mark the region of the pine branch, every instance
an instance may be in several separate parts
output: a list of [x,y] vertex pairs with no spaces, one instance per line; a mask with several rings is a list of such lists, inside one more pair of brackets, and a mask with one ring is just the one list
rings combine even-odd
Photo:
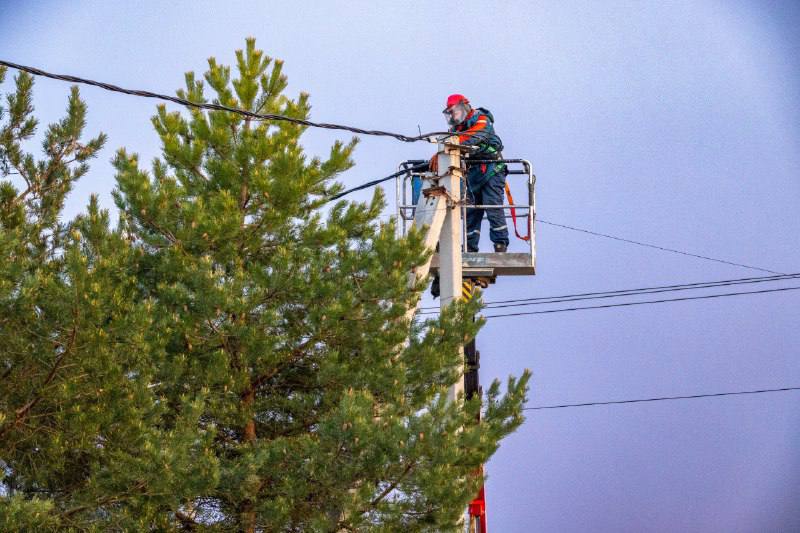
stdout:
[[[16,410],[14,423],[9,422],[0,427],[0,438],[12,427],[15,427],[22,423],[27,415],[41,400],[43,396],[42,389],[48,385],[54,378],[62,363],[71,352],[77,337],[77,323],[74,323],[68,343],[64,350],[57,358],[46,377],[38,389],[38,393],[23,406]],[[77,314],[74,319],[77,320]]]
[[412,461],[411,463],[407,464],[405,468],[395,481],[391,483],[374,499],[370,503],[370,508],[361,511],[361,514],[368,512],[374,508],[400,484],[403,480],[413,469],[416,463]]
[[68,519],[76,514],[90,509],[102,507],[114,503],[118,503],[127,500],[132,496],[132,492],[141,489],[146,485],[144,481],[140,481],[128,491],[118,495],[105,497],[92,504],[87,504],[76,507],[62,513],[61,516]]

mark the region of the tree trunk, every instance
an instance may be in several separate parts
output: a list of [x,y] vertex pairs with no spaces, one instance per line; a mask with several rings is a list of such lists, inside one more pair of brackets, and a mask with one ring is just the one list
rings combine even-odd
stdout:
[[[250,499],[246,499],[241,503],[240,510],[241,529],[246,533],[255,533],[256,523],[256,515],[254,507],[254,502]],[[243,437],[244,442],[248,444],[254,443],[256,437],[255,420],[251,417],[244,426]],[[243,409],[246,411],[250,410],[254,400],[255,392],[251,386],[242,398]]]

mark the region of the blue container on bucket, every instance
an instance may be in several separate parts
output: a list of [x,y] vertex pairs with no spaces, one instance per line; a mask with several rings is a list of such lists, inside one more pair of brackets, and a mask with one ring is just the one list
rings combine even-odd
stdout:
[[422,178],[418,175],[412,175],[411,181],[412,187],[412,203],[415,207],[417,205],[422,188]]

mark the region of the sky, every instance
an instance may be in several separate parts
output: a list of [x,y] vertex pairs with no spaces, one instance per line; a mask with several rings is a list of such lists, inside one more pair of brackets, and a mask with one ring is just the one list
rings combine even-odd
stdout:
[[[800,21],[799,3],[774,1],[544,2],[208,2],[81,2],[0,0],[0,58],[154,92],[175,93],[188,70],[204,72],[209,55],[229,65],[249,35],[271,56],[284,59],[290,94],[311,93],[312,119],[410,133],[443,129],[442,109],[447,94],[458,92],[493,112],[506,157],[530,159],[537,175],[537,208],[542,219],[785,273],[800,272]],[[487,466],[487,510],[490,530],[506,532],[751,532],[800,530],[800,391],[769,394],[531,411],[522,427],[505,441]],[[761,295],[490,319],[478,337],[482,384],[532,369],[531,406],[800,386],[800,293],[791,291]],[[538,224],[536,277],[501,278],[485,292],[486,301],[758,276],[759,272]],[[82,212],[92,192],[112,211],[113,152],[122,146],[148,160],[159,154],[159,141],[150,123],[156,102],[82,87],[89,109],[88,133],[107,132],[110,142],[68,199],[67,216]],[[364,137],[355,154],[356,166],[339,177],[347,187],[393,172],[402,160],[430,157],[432,145]],[[42,123],[61,118],[69,88],[61,82],[37,78],[35,104]],[[332,141],[351,136],[324,130],[307,132],[304,144],[310,154],[325,154]],[[387,214],[393,212],[393,187],[389,187]],[[525,247],[512,237],[511,252]]]

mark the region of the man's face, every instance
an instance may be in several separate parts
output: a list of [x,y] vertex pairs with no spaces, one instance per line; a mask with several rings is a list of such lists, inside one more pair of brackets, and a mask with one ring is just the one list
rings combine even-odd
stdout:
[[465,120],[467,112],[465,107],[463,103],[459,103],[449,107],[445,109],[443,113],[444,113],[448,123],[451,126],[456,126],[460,124]]

